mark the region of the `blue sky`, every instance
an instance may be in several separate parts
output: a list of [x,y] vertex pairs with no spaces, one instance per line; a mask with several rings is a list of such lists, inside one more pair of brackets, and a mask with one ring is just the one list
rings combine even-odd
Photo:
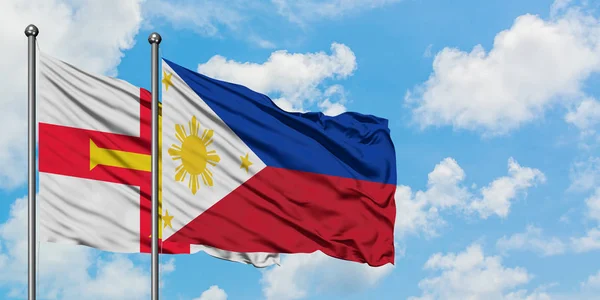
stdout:
[[[600,122],[599,81],[600,63],[600,9],[595,1],[541,0],[534,1],[348,0],[302,1],[277,0],[256,2],[236,0],[224,5],[217,1],[111,0],[100,4],[93,1],[30,1],[34,5],[23,7],[18,0],[10,0],[0,14],[1,37],[12,46],[0,49],[3,58],[0,85],[6,94],[0,102],[6,110],[0,125],[7,130],[0,138],[0,290],[2,298],[23,298],[26,290],[26,202],[16,200],[25,196],[26,86],[25,26],[32,22],[40,27],[39,49],[92,72],[115,75],[138,86],[149,88],[150,50],[146,37],[155,30],[162,35],[161,54],[166,58],[207,75],[246,85],[271,96],[277,104],[289,110],[318,111],[333,115],[348,110],[388,118],[397,153],[398,178],[396,235],[397,265],[376,269],[315,254],[283,256],[281,266],[263,270],[220,260],[202,254],[162,258],[162,299],[592,299],[600,293]],[[40,248],[40,286],[42,298],[78,299],[83,293],[93,299],[149,299],[149,258],[143,255],[114,255],[85,248],[42,244]]]

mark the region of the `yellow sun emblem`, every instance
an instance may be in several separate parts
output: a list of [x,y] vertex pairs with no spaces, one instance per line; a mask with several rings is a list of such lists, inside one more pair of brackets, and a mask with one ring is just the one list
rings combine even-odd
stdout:
[[188,185],[194,196],[200,187],[199,178],[200,175],[203,181],[206,186],[213,186],[212,172],[207,167],[207,163],[215,167],[220,160],[215,150],[208,151],[207,147],[213,142],[213,130],[205,129],[199,137],[200,124],[194,115],[189,123],[189,128],[190,134],[187,135],[184,125],[176,124],[175,128],[176,134],[176,138],[181,142],[180,146],[173,144],[168,151],[173,160],[181,160],[181,164],[176,169],[175,181],[184,181],[188,173],[190,174]]

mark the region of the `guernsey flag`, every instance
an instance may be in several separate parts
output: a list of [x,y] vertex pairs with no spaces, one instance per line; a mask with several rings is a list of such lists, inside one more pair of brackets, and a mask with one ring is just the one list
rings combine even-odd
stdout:
[[[88,73],[66,63],[41,53],[39,58],[40,64],[38,109],[39,151],[39,209],[40,241],[83,245],[111,252],[149,253],[151,248],[151,125],[150,92],[117,79]],[[261,267],[278,263],[279,257],[277,253],[266,253],[259,251],[237,252],[195,243],[166,241],[159,231],[159,251],[168,254],[186,254],[202,251],[219,258],[252,264]],[[169,230],[178,214],[171,207],[161,210],[160,230]],[[159,203],[163,200],[159,189]]]
[[396,174],[395,152],[386,119],[355,113],[345,113],[331,118],[320,113],[292,113],[281,110],[266,96],[242,86],[213,79],[185,68],[165,59],[163,63],[162,162],[163,209],[169,210],[171,226],[163,229],[163,240],[178,244],[198,244],[235,252],[290,253],[308,253],[319,251],[336,258],[379,266],[394,262],[394,238]]

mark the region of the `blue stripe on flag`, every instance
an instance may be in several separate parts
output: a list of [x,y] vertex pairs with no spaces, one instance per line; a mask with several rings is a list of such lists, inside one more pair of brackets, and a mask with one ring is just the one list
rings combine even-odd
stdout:
[[332,117],[319,112],[303,113],[292,113],[281,110],[265,95],[253,91],[243,86],[214,79],[190,70],[165,59],[169,65],[186,83],[260,158],[268,166],[383,183],[396,184],[396,163],[394,146],[391,140],[388,120],[370,115],[348,112]]

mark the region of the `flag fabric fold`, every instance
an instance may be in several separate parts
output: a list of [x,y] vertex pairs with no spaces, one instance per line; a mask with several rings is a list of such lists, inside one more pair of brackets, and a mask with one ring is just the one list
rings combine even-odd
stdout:
[[[39,172],[39,231],[40,241],[83,245],[107,251],[126,253],[149,253],[151,244],[151,190],[150,157],[151,125],[150,93],[125,81],[82,71],[76,67],[40,52],[38,100]],[[162,254],[187,254],[202,251],[222,259],[252,264],[258,267],[265,267],[279,262],[279,255],[271,253],[244,253],[219,249],[208,245],[194,245],[190,243],[167,241],[161,236],[163,230],[171,225],[170,210],[161,211],[159,239]],[[162,193],[159,189],[159,203]]]
[[177,243],[200,244],[237,252],[306,253],[319,251],[336,258],[379,266],[394,262],[394,239],[396,172],[395,152],[387,120],[373,116],[347,112],[337,116],[326,116],[321,113],[292,113],[281,110],[266,96],[239,85],[210,78],[163,58],[162,186],[163,206],[172,215],[171,226],[163,230],[163,239]]

